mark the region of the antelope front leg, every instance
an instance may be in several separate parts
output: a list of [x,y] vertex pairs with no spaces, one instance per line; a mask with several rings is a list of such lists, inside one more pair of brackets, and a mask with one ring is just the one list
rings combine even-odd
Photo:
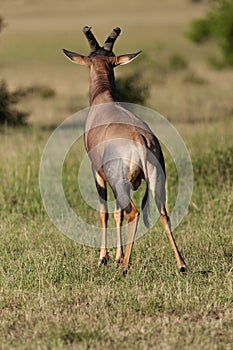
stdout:
[[122,270],[123,274],[126,274],[128,271],[131,253],[134,240],[137,228],[138,221],[139,217],[139,213],[135,206],[133,202],[131,200],[131,211],[128,213],[124,213],[126,218],[128,222],[128,239],[126,247],[124,259],[123,258]]
[[117,245],[116,252],[115,265],[117,266],[122,263],[123,259],[123,255],[122,238],[122,233],[121,231],[123,218],[123,214],[121,208],[117,207],[117,203],[116,206],[116,208],[114,212],[114,218],[116,223],[117,235]]

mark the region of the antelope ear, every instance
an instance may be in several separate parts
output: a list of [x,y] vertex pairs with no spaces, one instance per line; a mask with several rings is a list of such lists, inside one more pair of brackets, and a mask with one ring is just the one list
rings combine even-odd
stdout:
[[84,56],[74,52],[69,51],[65,49],[62,49],[63,53],[73,62],[77,64],[84,65],[88,66],[89,65],[89,61],[88,57]]
[[122,65],[126,64],[130,62],[138,56],[142,51],[139,51],[139,52],[131,54],[127,54],[118,56],[117,55],[115,63],[116,67],[118,65]]

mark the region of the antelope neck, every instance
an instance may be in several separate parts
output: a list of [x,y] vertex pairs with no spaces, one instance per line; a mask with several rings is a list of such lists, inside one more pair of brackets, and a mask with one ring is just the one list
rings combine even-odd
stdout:
[[107,69],[105,70],[98,70],[100,71],[95,70],[91,71],[90,78],[90,84],[89,93],[90,101],[90,105],[112,102],[116,101],[115,84],[115,79],[113,69]]

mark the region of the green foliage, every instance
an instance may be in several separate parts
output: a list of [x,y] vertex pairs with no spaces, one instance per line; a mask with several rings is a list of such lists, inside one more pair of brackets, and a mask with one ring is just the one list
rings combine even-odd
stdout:
[[225,65],[233,65],[233,0],[215,0],[211,8],[204,18],[195,20],[191,24],[190,30],[187,35],[191,40],[196,43],[202,43],[208,39],[213,38],[216,40],[222,51]]
[[125,77],[118,78],[116,82],[116,89],[118,97],[120,101],[125,102],[140,104],[142,105],[146,103],[146,102],[149,97],[149,88],[147,84],[143,83],[141,74],[140,72],[136,72],[129,75]]
[[208,19],[204,18],[202,19],[198,19],[192,22],[191,25],[190,30],[187,35],[188,35],[189,39],[195,43],[202,43],[206,41],[210,38],[211,33],[210,28],[210,24]]
[[19,111],[14,107],[18,102],[21,96],[21,93],[19,89],[17,92],[17,90],[12,93],[8,90],[6,83],[2,80],[0,83],[0,124],[2,124],[6,123],[11,125],[15,125],[20,124],[20,125],[25,124],[26,119],[28,115],[28,113]]
[[210,17],[212,21],[212,27],[211,25],[213,35],[218,41],[223,52],[225,58],[226,64],[233,65],[233,0],[223,0],[218,2],[218,6],[216,11],[212,13]]

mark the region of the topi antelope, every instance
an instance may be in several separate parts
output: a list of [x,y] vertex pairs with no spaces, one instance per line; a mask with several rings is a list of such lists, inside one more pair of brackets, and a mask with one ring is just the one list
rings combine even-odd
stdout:
[[[142,52],[117,56],[112,51],[114,43],[121,31],[118,27],[114,29],[101,48],[89,27],[84,26],[83,31],[89,43],[91,52],[88,57],[63,49],[64,53],[72,62],[90,67],[90,83],[89,94],[91,107],[87,117],[85,128],[85,146],[91,161],[100,203],[100,218],[102,230],[99,263],[106,264],[108,259],[107,240],[107,223],[108,219],[107,196],[107,181],[113,192],[116,202],[114,217],[116,224],[117,239],[116,264],[122,264],[122,270],[124,274],[128,271],[132,248],[137,228],[139,213],[130,196],[130,189],[136,190],[140,185],[142,179],[146,181],[146,189],[142,204],[144,224],[148,227],[148,192],[150,188],[160,215],[161,222],[167,234],[174,252],[180,272],[184,272],[187,268],[176,245],[171,231],[169,218],[167,214],[165,204],[166,200],[165,187],[165,168],[163,155],[159,142],[148,126],[132,113],[124,108],[117,100],[115,88],[114,68],[119,65],[126,64],[130,62]],[[122,223],[124,216],[128,222],[128,236],[125,253],[123,253],[121,230]]]

